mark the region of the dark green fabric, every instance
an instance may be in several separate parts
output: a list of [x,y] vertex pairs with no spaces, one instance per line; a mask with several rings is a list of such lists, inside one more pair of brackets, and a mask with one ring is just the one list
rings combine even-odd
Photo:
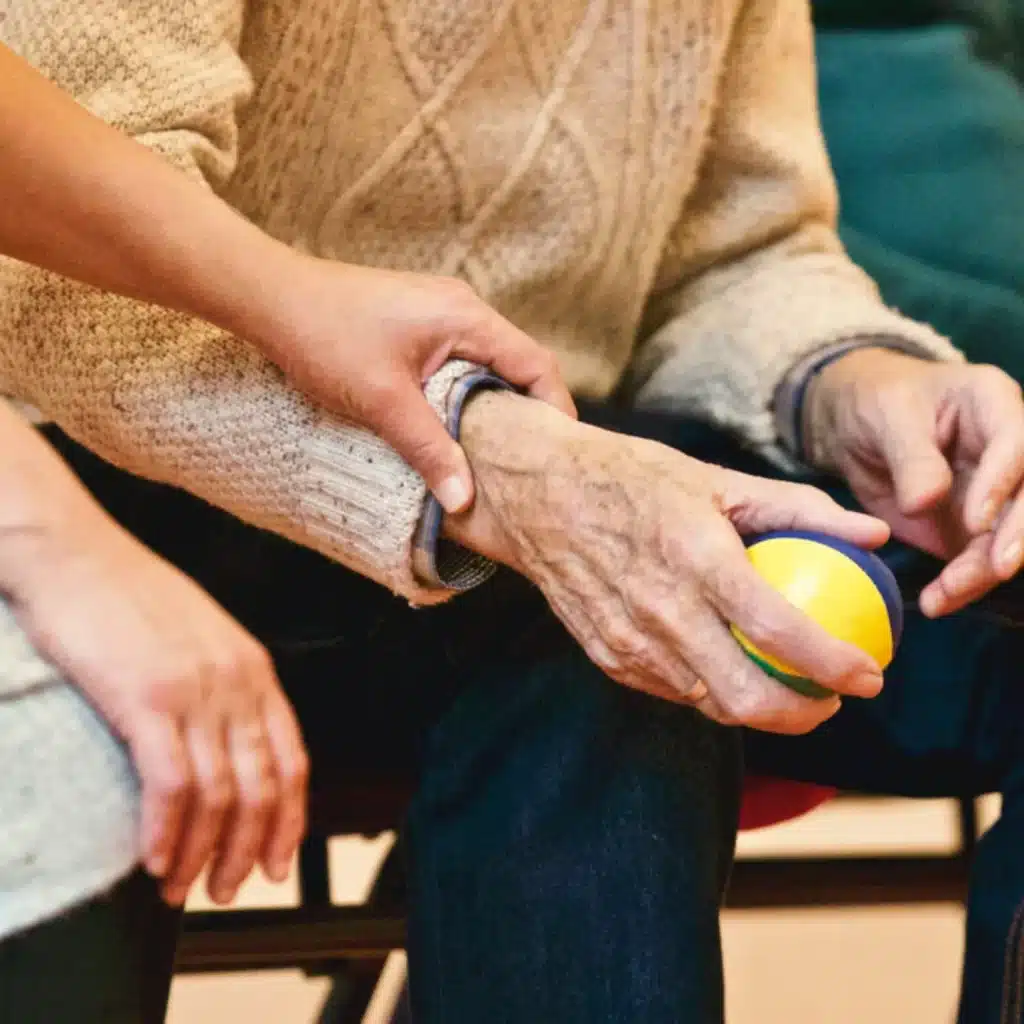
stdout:
[[812,7],[815,23],[823,27],[846,29],[855,28],[904,26],[946,20],[960,16],[960,5],[953,0],[814,0]]
[[822,119],[842,198],[841,234],[853,258],[878,281],[888,302],[912,316],[930,322],[953,338],[974,361],[995,362],[1024,381],[1024,89],[1008,72],[977,57],[971,30],[955,24],[913,29],[817,32]]

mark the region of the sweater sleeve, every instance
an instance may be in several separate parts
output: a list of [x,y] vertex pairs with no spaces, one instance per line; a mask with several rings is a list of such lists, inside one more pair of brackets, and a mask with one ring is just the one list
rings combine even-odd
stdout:
[[683,410],[740,435],[765,455],[786,458],[772,410],[775,393],[792,368],[818,350],[856,339],[888,339],[894,346],[926,357],[953,360],[961,358],[952,345],[926,326],[907,320],[884,306],[874,283],[848,259],[836,235],[837,195],[818,119],[812,31],[807,0],[746,0],[734,25],[699,179],[667,247],[631,378],[637,404],[655,408]]
[[[369,433],[327,415],[290,386],[277,368],[246,343],[201,321],[96,291],[9,259],[0,261],[0,389],[34,405],[76,439],[125,470],[183,488],[249,522],[316,549],[418,603],[433,603],[483,577],[478,565],[463,557],[448,578],[421,583],[412,570],[413,543],[428,498],[423,481],[391,449]],[[219,190],[231,175],[236,157],[236,109],[252,88],[238,51],[244,0],[93,0],[85,5],[61,0],[15,0],[4,7],[0,38],[100,117],[153,148],[193,178]],[[449,399],[478,367],[452,361],[429,381],[425,393],[436,411],[449,422]]]

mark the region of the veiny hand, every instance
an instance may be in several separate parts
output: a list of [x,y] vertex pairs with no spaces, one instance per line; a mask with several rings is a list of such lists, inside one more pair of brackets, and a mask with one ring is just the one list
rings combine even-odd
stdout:
[[[307,758],[296,720],[264,649],[193,582],[144,548],[106,516],[69,478],[52,486],[49,518],[27,525],[0,518],[0,585],[33,643],[78,686],[128,745],[142,783],[142,848],[145,867],[163,880],[166,900],[181,904],[198,874],[209,864],[209,894],[220,903],[229,902],[257,862],[273,880],[284,880],[305,829]],[[38,440],[44,458],[33,470],[66,469],[40,464],[56,457]]]
[[506,381],[574,416],[574,404],[561,378],[554,356],[495,312],[460,280],[366,268],[295,255],[298,267],[274,293],[284,302],[271,329],[263,328],[260,346],[301,391],[338,415],[368,429],[388,442],[424,479],[448,513],[461,512],[473,502],[474,480],[464,455],[422,394],[422,384],[450,359],[462,358],[491,368]]
[[1016,574],[1024,560],[1024,406],[1019,385],[1003,371],[991,366],[931,363],[881,349],[856,350],[826,368],[809,395],[808,447],[819,466],[840,471],[865,509],[886,520],[898,538],[949,562],[938,577],[921,592],[922,612],[938,617],[965,606]]
[[751,477],[693,460],[664,446],[578,424],[537,403],[509,395],[485,394],[473,400],[463,420],[463,438],[478,481],[478,500],[469,515],[448,521],[447,531],[455,539],[513,567],[538,585],[556,613],[598,667],[619,682],[664,698],[693,704],[717,721],[785,733],[807,732],[836,712],[840,701],[805,699],[766,675],[744,655],[727,624],[738,625],[756,644],[837,694],[874,697],[883,686],[879,667],[861,651],[830,636],[762,580],[750,564],[740,535],[785,528],[820,530],[865,546],[876,546],[887,539],[887,527],[873,517],[846,511],[815,488]]

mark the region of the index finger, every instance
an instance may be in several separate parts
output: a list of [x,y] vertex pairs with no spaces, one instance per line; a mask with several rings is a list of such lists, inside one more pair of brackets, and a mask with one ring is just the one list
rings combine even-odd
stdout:
[[844,508],[829,495],[814,486],[751,476],[731,471],[727,477],[726,501],[730,520],[741,534],[763,533],[779,530],[804,530],[826,534],[867,549],[879,547],[889,539],[890,529],[884,521],[869,514]]
[[293,858],[305,834],[307,817],[309,762],[305,746],[295,714],[285,696],[268,697],[265,712],[265,726],[279,782],[279,799],[261,859],[265,871],[272,881],[281,882],[286,878]]
[[554,406],[573,418],[577,415],[574,402],[562,376],[554,354],[497,313],[492,313],[479,328],[456,340],[451,354],[488,366],[509,383],[528,392],[531,396]]
[[740,646],[712,607],[697,605],[682,610],[674,609],[666,615],[669,631],[677,636],[686,662],[706,684],[707,692],[694,706],[717,721],[775,733],[797,735],[807,733],[835,714],[841,703],[836,695],[827,700],[810,698],[787,687],[766,673],[743,653]]
[[1019,489],[1024,478],[1024,405],[1018,397],[1011,399],[1007,396],[1002,400],[996,400],[986,406],[981,425],[989,440],[978,462],[977,469],[967,491],[964,508],[965,524],[975,536],[991,527],[1005,504]]

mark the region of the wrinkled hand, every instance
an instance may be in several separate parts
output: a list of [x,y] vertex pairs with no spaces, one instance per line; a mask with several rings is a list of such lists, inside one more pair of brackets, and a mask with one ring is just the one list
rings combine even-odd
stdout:
[[461,512],[473,502],[473,478],[461,448],[453,441],[422,393],[422,384],[448,360],[459,357],[491,368],[507,382],[572,415],[575,411],[553,355],[490,308],[469,286],[458,280],[366,268],[300,256],[297,270],[274,293],[284,304],[273,329],[263,331],[261,347],[299,389],[325,407],[385,439],[421,475],[447,512]]
[[874,697],[883,685],[880,670],[867,654],[828,635],[759,577],[749,561],[740,535],[784,528],[817,529],[869,547],[887,539],[886,525],[865,515],[847,512],[815,488],[751,477],[696,461],[661,445],[578,424],[541,405],[514,396],[490,394],[474,398],[463,419],[463,438],[478,481],[478,499],[470,515],[448,522],[448,533],[455,539],[513,567],[537,584],[563,623],[599,667],[617,682],[664,698],[693,704],[717,721],[786,733],[806,732],[834,714],[840,702],[805,699],[766,675],[743,654],[727,624],[736,623],[754,643],[838,694]]
[[142,783],[142,854],[147,870],[164,880],[165,899],[179,905],[203,868],[209,866],[209,893],[218,902],[229,902],[257,862],[273,880],[284,880],[305,829],[307,762],[300,731],[265,650],[189,579],[142,547],[79,491],[58,486],[52,518],[23,529],[0,522],[0,584],[32,642],[82,690],[128,746]]
[[940,574],[920,595],[924,614],[940,616],[961,608],[1016,574],[1024,560],[1024,406],[1019,385],[997,367],[933,363],[879,349],[866,349],[849,354],[826,368],[809,395],[808,446],[819,466],[840,471],[865,509],[886,520],[898,538],[949,562]]

